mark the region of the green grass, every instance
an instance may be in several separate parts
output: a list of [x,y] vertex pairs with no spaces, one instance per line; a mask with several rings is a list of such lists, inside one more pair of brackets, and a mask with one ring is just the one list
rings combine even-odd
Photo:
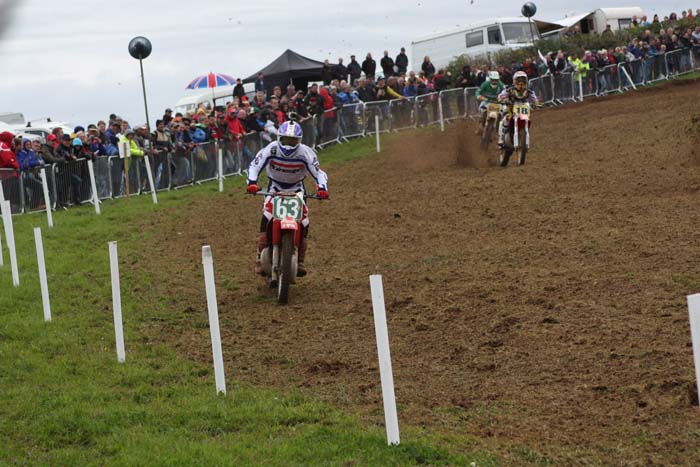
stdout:
[[[181,359],[172,348],[150,340],[144,330],[148,322],[173,311],[166,309],[167,300],[145,307],[134,290],[148,286],[149,279],[129,269],[130,259],[149,255],[142,247],[150,232],[137,228],[137,221],[164,209],[183,207],[194,197],[218,197],[216,181],[198,187],[160,194],[157,207],[148,196],[106,202],[99,217],[90,205],[54,213],[55,228],[47,230],[44,213],[14,217],[21,285],[13,289],[8,254],[0,271],[0,465],[306,465],[371,466],[442,465],[498,465],[490,455],[465,453],[456,443],[436,441],[432,434],[402,425],[402,445],[388,448],[383,428],[363,425],[357,418],[296,394],[284,394],[237,384],[234,376],[228,375],[228,396],[216,396],[212,367]],[[114,344],[108,250],[107,243],[113,239],[119,242],[126,349],[126,363],[117,363]],[[32,228],[42,226],[54,321],[44,323]],[[319,154],[324,166],[367,156],[375,149],[372,139],[326,149]],[[226,181],[227,190],[242,190],[243,177]]]

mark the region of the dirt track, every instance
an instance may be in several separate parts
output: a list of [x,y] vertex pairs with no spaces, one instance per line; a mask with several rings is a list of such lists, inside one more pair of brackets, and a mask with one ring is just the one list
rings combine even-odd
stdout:
[[368,281],[368,274],[383,273],[400,422],[472,439],[466,449],[488,449],[508,464],[521,465],[534,459],[523,448],[549,458],[557,465],[700,465],[700,411],[697,404],[685,295],[700,292],[698,245],[700,241],[700,156],[695,149],[700,139],[699,83],[678,84],[536,113],[533,128],[533,149],[525,168],[468,168],[455,164],[458,151],[464,152],[463,124],[416,135],[403,134],[380,156],[328,168],[332,202],[311,204],[310,274],[292,289],[291,307],[276,306],[272,294],[251,271],[261,201],[237,193],[192,203],[196,215],[188,220],[169,211],[156,221],[152,249],[162,261],[145,267],[154,279],[154,294],[171,295],[174,321],[152,328],[153,335],[166,336],[186,356],[210,362],[199,245],[211,244],[214,251],[227,372],[235,380],[288,390],[294,387],[381,425],[383,417]]

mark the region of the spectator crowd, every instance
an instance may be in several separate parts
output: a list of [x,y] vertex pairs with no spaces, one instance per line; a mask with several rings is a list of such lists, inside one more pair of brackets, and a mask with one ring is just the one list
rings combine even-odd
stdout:
[[[16,139],[10,134],[0,134],[0,169],[24,170],[28,175],[28,184],[34,186],[38,183],[37,170],[44,165],[68,162],[83,158],[119,155],[119,142],[128,143],[133,158],[149,154],[155,158],[169,156],[174,161],[172,170],[184,179],[191,178],[191,168],[185,163],[178,164],[177,160],[192,153],[200,144],[215,141],[232,146],[240,145],[245,136],[254,132],[259,134],[262,144],[276,138],[276,128],[291,117],[301,122],[323,114],[331,115],[334,110],[360,103],[409,99],[454,88],[472,88],[480,86],[487,78],[490,71],[497,70],[504,84],[511,85],[514,72],[524,71],[529,78],[566,73],[578,73],[590,80],[596,71],[612,65],[661,56],[682,49],[698,50],[700,46],[700,10],[686,10],[679,16],[674,13],[660,21],[656,14],[650,22],[647,17],[633,18],[632,25],[638,33],[627,43],[599,50],[583,50],[566,52],[562,49],[525,58],[522,62],[496,66],[467,64],[456,74],[445,68],[436,68],[427,55],[416,72],[408,69],[409,61],[403,47],[394,58],[385,50],[378,64],[369,52],[360,64],[352,54],[347,65],[341,56],[335,65],[326,60],[320,72],[320,83],[313,83],[306,89],[296,89],[293,84],[282,87],[265,88],[265,76],[260,72],[253,95],[247,95],[239,78],[230,99],[225,104],[211,108],[203,104],[192,114],[184,115],[167,109],[151,130],[147,125],[133,125],[113,113],[105,120],[84,126],[76,126],[71,134],[66,134],[57,126],[44,142]],[[570,38],[582,34],[577,26],[560,32],[564,38]],[[7,186],[17,175],[7,171],[0,171],[0,179]],[[672,64],[679,70],[690,65],[681,60]],[[71,174],[72,186],[77,186],[81,174]],[[60,196],[59,203],[67,202],[68,192]],[[243,148],[246,158],[252,157],[251,150]],[[72,196],[75,203],[77,195],[74,188]],[[602,36],[614,34],[608,30]]]

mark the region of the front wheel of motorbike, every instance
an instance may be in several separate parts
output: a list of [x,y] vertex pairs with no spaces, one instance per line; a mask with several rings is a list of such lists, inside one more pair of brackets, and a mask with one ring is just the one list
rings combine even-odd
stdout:
[[282,233],[280,253],[280,268],[278,275],[277,287],[278,291],[277,296],[279,304],[287,304],[289,295],[289,287],[292,280],[292,259],[294,252],[294,231],[289,230]]
[[528,149],[527,146],[524,141],[523,141],[520,146],[519,150],[518,161],[517,166],[521,166],[525,164],[526,157]]
[[490,118],[487,122],[486,126],[483,131],[481,139],[481,149],[484,151],[488,150],[488,147],[491,141],[495,127],[495,121]]
[[504,138],[505,143],[503,148],[501,149],[499,157],[499,165],[502,167],[506,167],[508,164],[510,158],[513,153],[512,143],[512,139],[510,135],[506,134]]

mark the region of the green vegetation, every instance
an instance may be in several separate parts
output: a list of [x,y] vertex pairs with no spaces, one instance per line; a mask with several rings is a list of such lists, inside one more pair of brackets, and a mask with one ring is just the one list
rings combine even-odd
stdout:
[[[144,327],[156,317],[174,313],[163,303],[141,302],[138,291],[150,281],[128,267],[134,257],[147,256],[141,245],[151,235],[138,226],[159,211],[182,208],[194,197],[209,198],[220,196],[216,183],[161,194],[156,207],[148,196],[106,202],[99,217],[89,205],[55,213],[55,229],[47,229],[43,213],[14,217],[21,285],[13,289],[8,256],[0,274],[0,465],[365,465],[369,466],[444,465],[498,465],[489,455],[470,455],[437,444],[429,435],[402,425],[402,445],[388,448],[382,427],[366,426],[353,417],[294,393],[288,395],[241,385],[229,374],[227,396],[216,396],[212,368],[182,359],[169,347],[149,339]],[[119,240],[126,350],[126,364],[116,363],[107,242]],[[44,324],[32,228],[42,226],[54,321]],[[323,164],[332,164],[371,154],[375,143],[370,139],[326,149],[320,155]],[[226,181],[227,189],[243,187],[243,177]],[[197,320],[207,320],[205,310]]]

